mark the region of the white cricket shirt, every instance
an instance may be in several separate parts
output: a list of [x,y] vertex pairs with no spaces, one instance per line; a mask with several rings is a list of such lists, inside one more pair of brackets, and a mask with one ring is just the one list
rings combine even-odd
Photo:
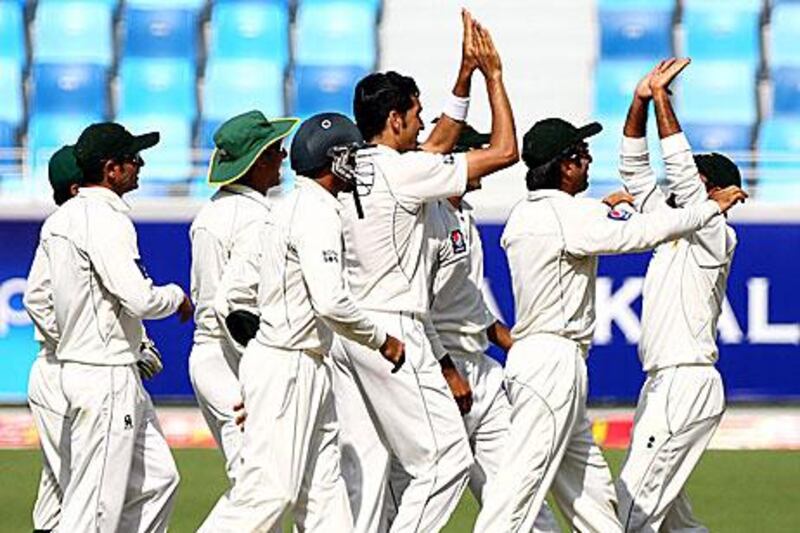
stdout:
[[260,249],[256,254],[232,267],[239,275],[229,283],[233,294],[252,286],[254,275],[259,279],[258,295],[260,324],[255,340],[265,345],[290,350],[304,350],[322,356],[328,352],[332,341],[332,331],[377,350],[384,343],[386,336],[355,304],[345,287],[342,265],[342,228],[338,200],[313,180],[297,176],[295,189],[273,204],[265,226],[259,235]]
[[681,210],[656,212],[645,214],[611,211],[600,201],[588,198],[577,198],[558,190],[541,190],[532,192],[512,210],[500,242],[507,254],[515,300],[516,321],[511,333],[515,340],[539,333],[557,334],[589,347],[595,326],[595,290],[598,256],[643,251],[698,229],[720,213],[717,203],[710,201]]
[[[140,260],[135,229],[127,214],[129,207],[117,194],[103,187],[85,187],[46,220],[41,230],[40,245],[49,278],[43,289],[28,289],[25,298],[26,308],[41,334],[46,337],[56,330],[60,338],[49,339],[57,344],[56,356],[59,360],[101,365],[125,365],[137,362],[143,334],[142,318],[162,318],[176,312],[185,295],[178,285],[155,286],[148,276]],[[50,321],[54,310],[55,328]]]
[[[714,217],[710,222],[697,231],[661,245],[656,249],[648,266],[643,290],[642,335],[639,345],[639,355],[645,372],[682,364],[714,364],[719,357],[716,342],[717,324],[725,294],[728,275],[736,244],[736,234],[723,217]],[[688,141],[682,132],[662,140],[668,191],[675,196],[675,206],[684,209],[707,202],[708,194],[696,168]],[[676,211],[667,205],[665,196],[658,187],[650,165],[646,139],[625,137],[622,144],[620,171],[627,188],[636,200],[635,206],[643,212]]]
[[497,320],[488,309],[482,294],[484,281],[482,244],[471,206],[462,200],[460,208],[456,208],[447,200],[438,200],[427,205],[428,215],[426,227],[431,236],[430,246],[431,278],[430,282],[431,320],[443,347],[449,354],[466,353],[483,353],[489,345],[486,329]]
[[351,195],[344,195],[342,212],[345,246],[345,265],[348,283],[356,302],[364,309],[425,314],[429,308],[427,280],[425,220],[424,204],[430,201],[463,194],[467,184],[467,166],[465,154],[435,154],[419,151],[400,153],[382,144],[359,151],[359,174],[361,179],[371,184],[371,191],[361,197],[365,218],[358,219]]
[[[191,283],[191,296],[195,306],[195,328],[194,339],[196,343],[225,339],[225,335],[217,317],[214,306],[216,291],[228,264],[236,256],[246,256],[252,248],[269,212],[268,202],[265,196],[247,185],[231,184],[222,187],[198,213],[190,229],[192,248]],[[255,312],[256,302],[254,294],[247,308]]]

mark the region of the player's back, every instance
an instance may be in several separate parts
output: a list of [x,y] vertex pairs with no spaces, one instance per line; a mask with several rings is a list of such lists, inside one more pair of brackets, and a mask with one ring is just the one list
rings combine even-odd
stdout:
[[264,223],[269,207],[264,195],[247,186],[233,184],[225,186],[215,193],[209,202],[204,205],[195,218],[190,229],[190,236],[192,243],[191,296],[195,306],[195,342],[199,341],[224,338],[214,308],[214,300],[219,280],[235,249],[251,239],[255,239],[260,226]]
[[595,322],[595,284],[597,264],[597,257],[570,255],[566,250],[565,229],[568,224],[575,225],[579,219],[574,211],[584,209],[596,209],[594,205],[556,190],[528,192],[528,197],[516,205],[509,218],[500,242],[507,253],[514,294],[516,323],[511,332],[515,340],[536,333],[551,333],[566,337],[586,345],[590,344]]
[[388,311],[426,313],[428,306],[425,256],[424,204],[428,201],[464,193],[466,186],[466,160],[463,154],[440,155],[417,151],[400,153],[386,146],[378,145],[360,151],[358,155],[359,178],[369,185],[360,197],[365,218],[358,219],[351,195],[343,195],[342,219],[345,244],[345,263],[348,282],[355,301],[364,309]]
[[75,361],[96,364],[130,364],[135,362],[143,332],[141,319],[132,316],[123,309],[120,300],[108,291],[97,271],[95,250],[108,245],[112,238],[135,245],[135,231],[132,223],[126,215],[127,205],[112,191],[94,186],[91,190],[84,189],[48,218],[42,228],[42,243],[47,253],[52,278],[53,302],[60,338],[56,353],[59,360]]
[[256,340],[264,345],[293,350],[308,350],[321,355],[327,353],[332,341],[332,333],[315,312],[305,279],[305,273],[300,261],[325,260],[324,257],[306,257],[304,245],[321,224],[340,227],[339,217],[335,210],[338,205],[338,201],[320,186],[307,178],[297,177],[297,186],[285,196],[273,202],[263,230],[259,232],[260,249],[263,253],[259,291],[259,306],[261,321]]

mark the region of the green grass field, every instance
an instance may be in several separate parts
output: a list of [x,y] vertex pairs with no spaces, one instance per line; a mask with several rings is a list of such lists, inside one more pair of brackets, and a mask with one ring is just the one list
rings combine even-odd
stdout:
[[[756,451],[708,451],[690,480],[688,488],[696,514],[714,532],[800,532],[800,452]],[[225,487],[225,480],[220,456],[214,450],[175,450],[182,479],[177,505],[172,520],[171,531],[179,533],[194,531]],[[30,510],[38,481],[39,465],[39,452],[2,450],[0,454],[0,501],[2,505],[0,529],[3,533],[31,531]],[[470,532],[478,509],[470,494],[466,494],[445,532]],[[609,451],[605,454],[616,474],[623,455],[617,451]]]

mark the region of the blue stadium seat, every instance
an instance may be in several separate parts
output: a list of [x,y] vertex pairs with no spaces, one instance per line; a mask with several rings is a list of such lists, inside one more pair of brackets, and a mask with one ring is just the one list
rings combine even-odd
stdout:
[[106,69],[100,65],[38,64],[33,67],[32,113],[72,113],[105,116],[107,107]]
[[213,136],[216,131],[222,123],[222,120],[214,120],[205,118],[201,121],[199,135],[199,146],[203,149],[213,149],[215,146]]
[[[169,5],[171,9],[180,9],[201,10],[205,5],[207,0],[169,0]],[[162,8],[167,3],[163,0],[125,0],[126,6],[130,7],[152,9]]]
[[654,9],[643,7],[639,10],[608,8],[601,8],[599,15],[601,38],[601,56],[605,59],[649,59],[654,60],[672,55],[672,18],[673,8],[665,9]]
[[278,64],[266,61],[246,60],[220,61],[211,59],[207,67],[203,95],[203,119],[223,120],[252,109],[260,109],[267,117],[284,116],[284,95],[283,68]]
[[595,75],[595,94],[594,113],[598,115],[624,118],[635,88],[640,79],[653,68],[653,62],[619,60],[621,61],[599,61]]
[[800,39],[797,32],[800,28],[800,2],[796,3],[784,3],[775,6],[772,10],[770,33],[770,44],[769,48],[771,56],[768,61],[772,66],[800,65]]
[[18,160],[14,153],[13,149],[17,147],[16,134],[16,127],[10,123],[4,122],[0,122],[0,197],[7,199],[10,197],[24,195],[24,182],[21,175],[17,170],[18,166]]
[[683,24],[686,39],[684,54],[697,60],[705,59],[722,60],[737,60],[757,63],[760,56],[760,22],[761,0],[688,0],[684,3]]
[[12,148],[16,146],[16,126],[10,122],[0,121],[0,148]]
[[773,102],[773,110],[776,115],[800,115],[800,65],[796,66],[785,66],[774,69],[773,74],[774,95]]
[[800,122],[794,118],[773,118],[762,122],[758,138],[757,146],[759,151],[758,178],[758,199],[780,202],[800,202]]
[[296,22],[296,49],[295,59],[296,63],[306,65],[355,65],[372,70],[376,61],[376,13],[372,6],[358,2],[350,1],[334,1],[325,3],[299,4]]
[[744,152],[750,150],[753,130],[752,124],[722,124],[700,123],[685,123],[684,127],[685,133],[694,152],[702,152],[718,151],[725,152]]
[[33,114],[30,119],[28,130],[28,140],[27,145],[29,166],[35,178],[37,196],[41,194],[49,197],[46,175],[47,164],[51,156],[57,149],[66,144],[74,144],[84,128],[92,123],[104,120],[102,114]]
[[[38,7],[46,4],[71,3],[78,2],[83,3],[102,4],[107,6],[113,10],[119,5],[121,0],[39,0],[36,2]],[[27,0],[19,0],[19,4],[24,4]]]
[[352,117],[353,90],[357,82],[369,72],[367,69],[354,66],[332,67],[300,66],[295,67],[294,74],[294,92],[293,113],[301,118],[305,118],[319,112],[330,111],[336,111]]
[[195,70],[194,63],[179,59],[128,59],[120,66],[119,103],[119,113],[124,115],[147,114],[163,114],[182,117],[186,120],[193,120],[197,112],[195,88]]
[[258,3],[271,4],[281,6],[288,9],[293,0],[215,0],[214,3],[216,5],[228,4],[245,3],[257,2]]
[[681,118],[687,122],[728,123],[753,124],[757,117],[756,90],[756,66],[751,64],[735,62],[698,62],[689,67],[682,75],[678,102]]
[[1,1],[0,4],[0,35],[2,35],[3,43],[0,47],[0,59],[13,61],[19,66],[25,65],[26,60],[25,37],[25,30],[22,5],[16,2]]
[[211,18],[211,32],[209,54],[211,58],[248,58],[270,60],[285,66],[289,61],[288,10],[285,6],[274,3],[262,3],[251,1],[225,4],[214,6]]
[[37,8],[34,26],[35,34],[34,61],[38,63],[92,63],[110,67],[113,59],[112,27],[112,7],[106,4],[88,1],[54,2],[41,3]]
[[0,59],[0,90],[0,121],[5,122],[9,122],[15,126],[22,121],[24,114],[22,75],[19,64],[14,59]]
[[598,8],[603,9],[653,9],[657,10],[674,9],[676,4],[675,0],[597,0]]
[[180,117],[160,115],[137,115],[120,115],[117,120],[132,132],[138,132],[159,131],[161,135],[159,143],[154,147],[142,153],[145,165],[140,174],[140,188],[144,191],[151,187],[156,188],[163,183],[187,183],[192,171],[192,123]]
[[187,9],[142,9],[127,7],[124,14],[125,23],[124,40],[124,56],[129,57],[135,56],[144,57],[168,57],[181,58],[195,62],[198,37],[198,11]]

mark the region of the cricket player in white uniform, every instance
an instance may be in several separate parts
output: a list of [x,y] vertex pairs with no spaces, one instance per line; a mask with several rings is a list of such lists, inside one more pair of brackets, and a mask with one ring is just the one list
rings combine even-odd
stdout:
[[[248,417],[245,425],[240,476],[231,493],[231,505],[210,516],[201,530],[220,532],[269,531],[279,525],[282,515],[291,508],[299,531],[351,531],[352,519],[344,483],[339,470],[338,430],[331,387],[330,369],[325,360],[334,332],[382,352],[374,355],[387,375],[404,363],[404,344],[383,331],[355,306],[345,287],[342,268],[342,230],[336,193],[352,186],[333,172],[333,149],[362,140],[354,124],[341,114],[325,113],[309,118],[299,129],[292,146],[292,167],[298,175],[296,188],[273,206],[261,236],[261,266],[254,274],[260,277],[259,292],[260,325],[255,338],[248,343],[240,365],[240,379]],[[244,287],[252,286],[252,281],[243,278]],[[212,160],[212,174],[218,164]]]
[[[630,447],[618,481],[619,515],[625,531],[638,532],[676,531],[708,531],[695,520],[683,487],[719,423],[725,407],[722,380],[714,365],[719,354],[716,342],[717,326],[737,237],[724,217],[717,217],[697,231],[660,245],[655,251],[647,269],[643,292],[642,337],[639,346],[639,354],[647,379],[640,393]],[[670,103],[668,85],[688,65],[689,59],[673,59],[662,62],[639,83],[628,113],[622,144],[620,173],[637,210],[644,213],[671,212],[675,208],[687,209],[706,202],[710,193],[730,185],[741,186],[741,176],[735,164],[718,153],[693,156]],[[658,128],[665,165],[669,198],[658,187],[649,160],[646,138],[646,122],[650,99],[654,101]]]
[[[508,433],[511,409],[503,384],[503,367],[486,353],[490,341],[507,352],[513,343],[509,329],[488,310],[483,294],[484,286],[483,249],[472,206],[462,196],[454,196],[444,200],[438,200],[427,205],[426,229],[430,237],[429,250],[431,321],[435,331],[430,339],[434,350],[450,355],[455,366],[468,383],[472,401],[470,410],[462,416],[474,459],[469,478],[469,487],[479,504],[483,501],[483,491],[488,479],[496,473]],[[454,151],[461,152],[484,147],[489,141],[489,135],[479,133],[465,123]],[[391,485],[389,489],[390,511],[395,509],[407,482],[407,476],[397,470],[397,465],[393,462]],[[559,531],[554,515],[545,502],[533,531]]]
[[134,136],[118,124],[104,123],[91,125],[80,136],[74,150],[85,181],[77,196],[48,218],[42,229],[40,243],[46,275],[40,278],[43,289],[26,295],[25,306],[38,329],[56,349],[56,356],[61,366],[61,381],[69,422],[58,455],[68,463],[69,479],[60,481],[64,490],[61,516],[55,531],[165,531],[178,482],[177,470],[156,418],[149,396],[142,386],[137,366],[143,337],[142,318],[160,318],[180,310],[181,320],[189,320],[193,307],[178,285],[155,287],[143,272],[139,259],[136,234],[120,195],[136,188],[139,168],[144,164],[138,152],[158,142],[158,134]]
[[[340,337],[334,347],[336,407],[342,427],[342,467],[358,532],[384,531],[386,525],[385,500],[391,456],[395,457],[410,478],[390,531],[436,532],[444,526],[461,497],[473,462],[463,422],[426,334],[428,307],[427,239],[425,234],[426,202],[463,194],[468,187],[478,188],[481,177],[513,164],[518,159],[512,112],[503,86],[501,62],[488,33],[465,12],[463,16],[465,32],[461,71],[454,90],[454,100],[448,105],[426,143],[418,147],[417,135],[421,128],[419,93],[413,80],[393,72],[372,74],[361,80],[355,88],[354,108],[357,125],[368,142],[375,145],[358,152],[360,188],[358,196],[344,200],[345,272],[355,299],[372,320],[405,343],[407,362],[403,369],[392,375],[384,373],[376,351]],[[477,67],[485,75],[492,111],[492,132],[488,148],[451,155],[465,116],[470,77]],[[463,396],[461,406],[468,409],[469,396]],[[458,375],[454,367],[447,373]]]
[[[59,522],[65,482],[69,479],[68,463],[62,463],[60,455],[61,442],[64,425],[69,423],[69,407],[61,385],[61,367],[55,354],[57,346],[50,340],[58,337],[54,315],[46,323],[54,329],[46,335],[39,332],[37,324],[33,335],[40,344],[40,351],[31,368],[28,386],[28,401],[43,453],[42,470],[39,487],[33,510],[34,532],[44,532],[53,530]],[[48,178],[54,192],[53,197],[56,205],[60,206],[77,194],[84,177],[74,156],[74,146],[67,145],[54,152],[48,164]],[[46,301],[46,294],[49,289],[49,273],[45,252],[38,246],[28,278],[26,296],[29,302]],[[141,376],[147,380],[163,369],[159,354],[150,340],[145,338],[141,346],[141,356],[137,363]],[[42,307],[40,315],[53,314],[52,304]]]
[[530,530],[549,489],[574,530],[605,533],[622,530],[615,508],[616,499],[610,471],[592,436],[586,412],[587,380],[585,361],[595,326],[594,299],[598,256],[646,250],[699,229],[745,196],[736,186],[715,194],[716,201],[709,200],[680,210],[667,210],[646,214],[621,213],[594,199],[574,197],[588,186],[588,167],[592,160],[584,139],[602,130],[596,122],[579,129],[560,119],[547,119],[536,123],[524,137],[523,157],[529,169],[526,179],[529,195],[513,209],[500,242],[507,253],[515,299],[516,323],[512,330],[513,343],[505,366],[506,384],[512,408],[510,433],[498,474],[485,489],[484,503],[475,525],[475,532],[517,532]]
[[[62,472],[62,464],[59,452],[62,430],[69,408],[61,387],[60,366],[55,355],[57,345],[47,339],[58,338],[54,314],[46,324],[54,329],[45,335],[35,326],[34,335],[40,346],[40,350],[31,367],[28,385],[28,402],[37,431],[42,451],[42,471],[37,496],[33,510],[33,524],[35,532],[53,531],[59,521],[63,491],[61,479],[66,479],[68,472]],[[77,194],[82,175],[75,159],[73,146],[64,146],[53,154],[48,165],[48,177],[54,193],[54,201],[59,206]],[[38,300],[36,291],[46,291],[49,278],[45,255],[41,247],[37,247],[35,258],[28,276],[26,299]]]
[[[240,464],[241,430],[237,425],[234,407],[242,402],[237,368],[243,346],[227,335],[228,329],[219,321],[214,305],[218,285],[228,265],[235,257],[247,255],[257,241],[268,212],[266,193],[269,188],[279,184],[280,169],[285,153],[278,142],[289,134],[299,120],[295,119],[267,120],[260,111],[249,111],[223,123],[215,134],[215,152],[212,158],[236,160],[248,163],[224,168],[226,172],[209,173],[209,182],[222,187],[200,211],[191,225],[192,261],[191,293],[195,308],[194,346],[189,358],[189,374],[201,411],[224,458],[226,471],[231,487],[236,481],[236,472]],[[257,303],[254,296],[247,306],[251,312],[255,310]],[[250,125],[250,130],[238,127],[242,122]]]

